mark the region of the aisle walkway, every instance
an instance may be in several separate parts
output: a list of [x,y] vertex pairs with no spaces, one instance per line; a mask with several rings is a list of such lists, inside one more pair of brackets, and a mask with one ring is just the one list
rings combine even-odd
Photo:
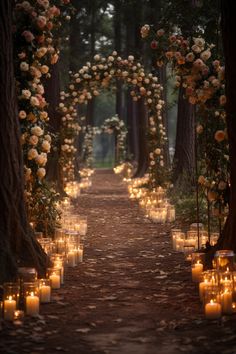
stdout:
[[[42,306],[42,317],[22,327],[12,329],[8,345],[2,353],[26,353],[37,354],[43,352],[48,354],[62,352],[73,354],[88,354],[92,353],[103,354],[148,354],[211,353],[231,354],[236,353],[236,329],[235,316],[225,318],[222,323],[208,322],[204,319],[196,288],[190,279],[190,264],[184,261],[182,255],[172,251],[169,237],[170,226],[166,226],[154,224],[145,219],[139,209],[137,203],[129,200],[125,185],[111,171],[100,170],[95,173],[91,190],[79,198],[79,212],[88,215],[88,233],[85,245],[85,261],[78,267],[67,272],[65,286],[54,294],[54,303]],[[21,350],[14,349],[17,341],[22,344]]]

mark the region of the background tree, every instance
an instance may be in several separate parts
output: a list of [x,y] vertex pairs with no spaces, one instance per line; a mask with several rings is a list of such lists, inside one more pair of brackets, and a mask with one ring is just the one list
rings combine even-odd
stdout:
[[1,226],[0,231],[0,282],[12,279],[16,276],[18,266],[22,265],[35,266],[41,275],[44,273],[47,259],[45,254],[35,239],[30,229],[27,219],[24,201],[24,190],[23,167],[22,151],[20,141],[20,129],[18,117],[13,62],[12,18],[12,1],[8,0],[0,3],[0,45],[1,49],[0,56],[0,143],[1,150],[0,157],[0,173],[1,177],[0,194],[0,204],[1,208],[0,219]]

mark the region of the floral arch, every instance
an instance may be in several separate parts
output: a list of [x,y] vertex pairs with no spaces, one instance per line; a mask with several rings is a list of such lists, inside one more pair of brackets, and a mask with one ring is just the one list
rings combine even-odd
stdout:
[[74,145],[78,131],[78,121],[77,106],[80,104],[87,104],[90,99],[99,95],[102,90],[116,84],[117,79],[120,80],[129,87],[131,96],[135,102],[143,98],[148,112],[148,135],[149,157],[149,166],[148,170],[149,176],[149,186],[152,188],[166,183],[166,173],[167,171],[164,160],[164,150],[167,139],[163,123],[162,112],[164,102],[162,98],[162,87],[158,81],[157,77],[151,73],[146,73],[142,65],[131,56],[124,60],[114,52],[106,58],[96,54],[92,63],[89,62],[76,73],[71,73],[69,86],[67,92],[61,92],[61,98],[60,109],[63,114],[62,121],[62,127],[61,163],[63,170],[63,176],[66,181],[73,179],[74,170],[75,154],[76,150]]

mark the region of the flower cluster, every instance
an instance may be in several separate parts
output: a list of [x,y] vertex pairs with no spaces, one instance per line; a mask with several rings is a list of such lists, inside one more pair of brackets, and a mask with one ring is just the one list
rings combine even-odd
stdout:
[[[115,84],[117,78],[129,86],[131,95],[134,101],[144,98],[148,113],[151,118],[150,125],[150,134],[152,137],[150,144],[150,153],[159,148],[163,151],[163,145],[167,139],[162,121],[161,111],[164,103],[162,99],[162,87],[158,82],[158,78],[151,73],[147,74],[141,64],[135,61],[134,57],[130,55],[126,60],[122,58],[114,52],[106,58],[99,55],[95,55],[93,64],[89,62],[76,73],[71,75],[71,80],[68,92],[62,95],[63,101],[67,100],[61,107],[65,117],[68,112],[73,112],[76,121],[76,106],[79,104],[86,104],[93,96],[98,96],[101,90]],[[156,159],[150,159],[149,171],[151,176],[150,183],[158,185],[162,183],[160,180],[165,168],[164,161],[159,165],[160,158],[157,155]]]
[[21,0],[17,0],[14,11],[15,24],[14,37],[16,51],[15,52],[15,73],[17,82],[17,86],[19,113],[20,124],[22,133],[21,138],[24,159],[25,181],[25,192],[27,207],[31,216],[34,217],[34,207],[38,201],[41,190],[41,198],[44,198],[44,193],[46,189],[44,179],[46,172],[47,157],[51,150],[52,138],[48,130],[48,123],[49,119],[47,111],[47,104],[44,97],[44,89],[43,82],[50,77],[50,65],[54,64],[58,61],[59,51],[55,45],[53,35],[53,30],[59,27],[62,16],[62,10],[69,2],[69,0],[52,1],[46,0],[31,0],[25,1]]
[[156,62],[158,67],[170,62],[176,78],[176,87],[182,86],[185,90],[186,99],[192,104],[196,105],[197,117],[197,124],[196,128],[198,139],[201,174],[199,181],[209,202],[211,203],[214,209],[222,209],[228,201],[228,182],[229,178],[228,171],[228,143],[227,138],[225,105],[226,101],[224,75],[224,68],[215,52],[215,45],[206,43],[203,37],[184,38],[181,34],[173,33],[169,34],[162,29],[154,30],[150,25],[146,25],[141,28],[141,36],[147,40],[156,56]]

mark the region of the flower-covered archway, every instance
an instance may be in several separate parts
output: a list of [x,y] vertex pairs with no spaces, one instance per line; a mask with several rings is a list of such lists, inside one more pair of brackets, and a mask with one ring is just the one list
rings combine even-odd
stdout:
[[[62,156],[63,166],[63,175],[65,180],[71,179],[73,174],[73,170],[74,156],[70,156],[74,148],[75,137],[78,131],[76,125],[78,120],[77,109],[77,104],[87,104],[90,99],[99,95],[102,90],[116,85],[117,78],[129,87],[130,93],[135,102],[143,98],[148,112],[148,130],[149,164],[148,173],[149,171],[149,186],[152,188],[158,185],[165,185],[167,171],[164,160],[164,150],[167,139],[163,123],[162,112],[164,102],[162,98],[162,87],[158,81],[158,77],[150,73],[146,73],[142,65],[131,56],[126,59],[121,58],[115,51],[111,55],[106,58],[95,54],[93,63],[88,63],[84,66],[76,73],[71,73],[71,77],[68,92],[61,92],[61,99],[60,108],[63,114],[62,120],[63,124]],[[69,139],[64,135],[67,130],[69,134]],[[67,146],[65,149],[65,142]]]

